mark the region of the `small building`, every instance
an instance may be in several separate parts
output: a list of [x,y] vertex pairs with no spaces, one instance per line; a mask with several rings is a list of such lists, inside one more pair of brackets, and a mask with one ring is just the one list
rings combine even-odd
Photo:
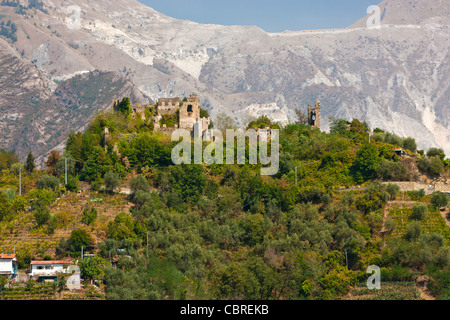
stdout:
[[401,148],[397,148],[394,150],[397,155],[400,156],[406,155],[406,152]]
[[18,275],[18,269],[17,258],[16,254],[4,254],[3,251],[0,255],[0,275],[12,277],[13,279],[17,277]]
[[56,281],[58,273],[65,273],[66,271],[65,267],[70,262],[61,260],[59,261],[49,261],[31,261],[31,272],[30,276],[34,279],[41,281],[50,280]]

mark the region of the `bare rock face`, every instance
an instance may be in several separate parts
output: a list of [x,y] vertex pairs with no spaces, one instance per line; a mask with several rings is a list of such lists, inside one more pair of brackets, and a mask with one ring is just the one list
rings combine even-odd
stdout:
[[[346,29],[267,33],[256,27],[207,25],[173,19],[133,0],[68,0],[62,1],[43,0],[42,8],[25,10],[17,15],[15,8],[0,6],[0,13],[17,25],[17,41],[0,37],[0,58],[10,61],[8,71],[1,67],[0,90],[15,92],[14,99],[0,102],[2,110],[0,122],[0,147],[16,148],[23,158],[30,149],[41,153],[63,143],[63,129],[59,140],[47,132],[63,127],[78,130],[85,127],[93,113],[110,105],[108,99],[128,95],[138,102],[161,97],[189,96],[193,91],[200,96],[202,106],[208,108],[213,119],[219,112],[226,112],[242,124],[249,117],[263,114],[285,123],[293,119],[296,107],[304,110],[318,99],[322,102],[322,128],[327,129],[327,117],[356,118],[368,122],[372,129],[377,127],[397,134],[416,138],[419,148],[441,147],[450,155],[449,68],[449,25],[450,2],[443,0],[386,0],[379,4],[381,23],[380,28],[367,28],[371,14]],[[85,86],[92,86],[94,80],[102,83],[104,91],[95,99],[82,99],[85,88],[76,85],[73,79],[80,79]],[[22,127],[37,140],[25,143],[4,125]],[[61,113],[65,116],[56,120],[50,116]],[[106,84],[108,77],[117,81],[110,85]],[[41,103],[49,99],[56,104]],[[78,24],[71,23],[79,16]],[[63,92],[66,98],[62,99],[59,91]],[[25,125],[26,121],[32,122],[33,126]],[[19,71],[26,66],[28,72]]]

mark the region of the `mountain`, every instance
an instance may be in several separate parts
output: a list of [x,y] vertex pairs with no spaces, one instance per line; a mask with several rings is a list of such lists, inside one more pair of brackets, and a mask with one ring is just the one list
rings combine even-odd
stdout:
[[[442,0],[386,0],[380,3],[381,25],[379,29],[367,28],[367,21],[371,14],[345,29],[290,31],[279,33],[268,33],[256,27],[208,25],[170,18],[134,0],[108,0],[20,1],[23,7],[14,6],[14,0],[8,0],[0,8],[0,18],[6,25],[0,41],[0,60],[9,62],[9,68],[0,67],[0,131],[0,148],[15,149],[23,159],[30,148],[41,157],[54,146],[62,148],[67,130],[82,130],[96,111],[110,107],[110,101],[124,95],[132,96],[132,101],[143,103],[162,97],[185,96],[193,92],[197,93],[213,118],[220,112],[226,112],[242,124],[251,116],[265,114],[278,121],[287,122],[294,118],[294,109],[306,110],[306,106],[319,99],[322,105],[323,129],[328,129],[328,117],[365,120],[373,130],[377,127],[397,134],[416,138],[419,148],[441,147],[450,155],[449,70],[449,30],[450,2]],[[76,17],[76,8],[80,8],[80,29],[72,23],[71,17]],[[6,27],[8,19],[18,28],[14,34]]]

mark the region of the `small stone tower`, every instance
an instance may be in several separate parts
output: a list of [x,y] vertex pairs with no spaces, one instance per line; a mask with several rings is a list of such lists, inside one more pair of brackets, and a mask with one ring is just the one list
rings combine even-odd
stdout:
[[200,103],[200,98],[194,95],[192,95],[186,99],[180,109],[179,118],[179,129],[187,129],[195,134],[194,129],[197,125],[198,132],[197,137],[200,137],[203,132],[209,128],[210,122],[210,118],[201,118],[200,112],[201,108]]
[[321,105],[319,100],[317,100],[314,108],[310,105],[308,105],[308,124],[312,126],[320,129],[320,119],[321,115],[320,111]]
[[200,100],[197,96],[191,95],[183,104],[180,110],[179,125],[180,128],[183,129],[193,130],[195,124],[200,118]]

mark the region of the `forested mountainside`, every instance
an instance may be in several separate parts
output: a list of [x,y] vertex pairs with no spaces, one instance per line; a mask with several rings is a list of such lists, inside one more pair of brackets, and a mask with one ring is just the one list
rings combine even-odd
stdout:
[[[305,124],[300,112],[296,123],[281,128],[265,116],[249,123],[248,128],[280,128],[280,170],[275,176],[261,176],[261,165],[233,164],[172,165],[171,154],[174,145],[169,136],[153,132],[152,121],[133,116],[129,99],[122,99],[119,109],[99,113],[84,132],[70,132],[63,153],[53,150],[48,155],[45,169],[35,170],[32,152],[22,164],[13,152],[0,151],[0,249],[6,253],[16,251],[20,270],[28,270],[32,259],[71,259],[78,262],[88,295],[91,289],[90,280],[99,281],[93,298],[112,299],[349,299],[420,299],[426,297],[450,299],[450,269],[448,197],[444,191],[449,174],[449,163],[442,149],[418,150],[414,138],[404,139],[378,129],[369,137],[367,123],[335,119],[328,134]],[[379,266],[383,283],[382,291],[371,291],[364,287],[368,278],[367,267]],[[16,292],[14,286],[0,292],[0,298],[11,299]],[[232,120],[224,118],[215,125],[224,128],[234,126]],[[407,184],[422,183],[427,188],[414,190]],[[150,117],[156,110],[149,106],[144,113]],[[82,252],[96,255],[79,260]],[[400,146],[406,154],[400,156],[395,152]],[[18,178],[21,171],[20,190]]]

